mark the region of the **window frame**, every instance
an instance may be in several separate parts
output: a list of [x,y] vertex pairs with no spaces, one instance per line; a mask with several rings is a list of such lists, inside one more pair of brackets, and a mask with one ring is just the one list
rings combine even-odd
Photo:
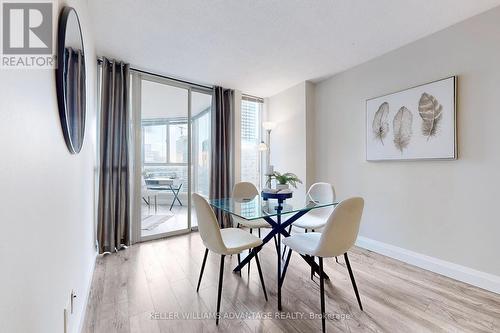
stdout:
[[[212,106],[210,106],[205,109],[196,115],[191,117],[191,134],[192,132],[191,140],[192,148],[191,146],[192,162],[192,187],[196,193],[204,195],[198,191],[199,186],[198,179],[197,175],[199,170],[199,167],[197,163],[193,162],[193,156],[195,155],[194,151],[195,147],[194,142],[199,141],[198,132],[198,124],[195,122],[203,117],[209,115],[209,122],[211,122],[211,118]],[[210,194],[210,185],[206,191]],[[209,170],[211,163],[209,161]],[[211,132],[209,136],[211,139]],[[207,198],[208,200],[208,195]]]
[[[166,162],[155,163],[145,162],[145,148],[142,149],[142,162],[144,166],[185,166],[189,164],[188,162],[182,163],[175,162],[171,162],[170,155],[170,126],[177,124],[184,124],[189,128],[188,118],[184,117],[177,117],[173,118],[166,118],[144,119],[141,120],[141,127],[150,126],[166,126]],[[145,134],[144,129],[142,129],[142,145],[144,148]]]
[[[240,135],[239,139],[240,143],[240,150],[242,146],[242,136],[243,132],[242,128],[243,108],[243,102],[252,102],[260,104],[258,109],[257,134],[257,145],[264,140],[264,132],[262,128],[263,119],[264,113],[264,99],[262,98],[244,94],[242,94],[240,105],[241,110],[240,115]],[[258,151],[258,171],[258,184],[255,185],[259,188],[262,188],[263,182],[263,160],[261,156],[262,152]],[[242,181],[244,179],[241,177],[243,169],[242,170],[243,162],[240,165],[240,177]],[[241,155],[243,151],[241,149],[240,153]]]

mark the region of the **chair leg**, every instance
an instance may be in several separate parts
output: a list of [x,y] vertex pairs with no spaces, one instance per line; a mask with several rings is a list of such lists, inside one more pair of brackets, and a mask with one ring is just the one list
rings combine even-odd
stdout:
[[209,252],[208,247],[205,251],[204,257],[201,269],[198,283],[196,291],[197,291],[198,293],[202,278],[202,277],[204,270],[208,253]]
[[[314,274],[313,268],[311,266],[310,273],[311,280],[313,280]],[[305,229],[304,233],[308,233],[308,229]],[[314,258],[313,256],[311,257],[313,260],[314,262]]]
[[268,301],[267,293],[266,290],[263,275],[261,269],[260,263],[259,261],[258,254],[256,254],[255,257],[256,262],[260,279],[264,294],[266,302],[267,301]]
[[218,325],[219,321],[220,313],[220,307],[221,299],[222,287],[223,279],[224,263],[225,255],[221,255],[220,269],[219,278],[218,292],[217,305],[216,321],[216,325]]
[[[313,268],[311,266],[310,272],[310,276],[311,280],[313,280],[314,274]],[[315,257],[313,256],[311,256],[312,260],[315,262]]]
[[325,321],[325,307],[324,290],[324,286],[323,267],[323,258],[319,256],[320,276],[320,296],[322,319],[322,332],[326,332],[325,326],[326,322]]
[[[237,256],[238,260],[238,266],[241,262],[241,257],[239,252]],[[241,276],[241,269],[239,272],[240,278]]]
[[361,311],[363,311],[363,309],[359,294],[356,284],[355,280],[350,264],[347,253],[344,253],[344,257],[348,270],[355,294]]
[[[248,278],[250,274],[250,270],[251,260],[250,260],[247,265],[248,268],[247,273]],[[248,253],[249,253],[250,255],[251,251],[250,249]]]
[[[250,274],[250,263],[249,261],[247,265],[248,269],[248,277]],[[251,235],[252,233],[253,235],[253,229],[251,228],[249,230]],[[249,255],[251,253],[251,249],[249,249],[248,251]]]

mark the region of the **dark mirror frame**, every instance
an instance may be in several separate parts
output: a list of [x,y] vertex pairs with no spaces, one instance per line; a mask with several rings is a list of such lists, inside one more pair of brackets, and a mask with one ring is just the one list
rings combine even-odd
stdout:
[[81,118],[82,133],[81,142],[71,142],[70,123],[73,112],[68,110],[67,95],[65,88],[65,48],[66,34],[68,19],[71,13],[75,14],[78,26],[84,57],[83,63],[85,64],[85,55],[83,37],[79,18],[75,9],[71,7],[65,6],[61,11],[58,24],[57,47],[57,58],[56,81],[57,96],[60,119],[64,137],[67,146],[71,154],[78,154],[82,148],[85,136],[86,106],[86,82],[84,82],[82,96],[83,102],[83,106]]

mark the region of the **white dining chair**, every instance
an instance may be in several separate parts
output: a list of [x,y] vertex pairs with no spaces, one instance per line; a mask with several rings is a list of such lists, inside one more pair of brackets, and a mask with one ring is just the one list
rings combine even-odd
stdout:
[[[291,234],[292,226],[304,229],[305,234],[309,231],[315,232],[315,231],[324,227],[334,207],[328,206],[330,207],[325,207],[311,210],[304,215],[304,216],[293,223],[289,228],[288,232]],[[306,195],[306,205],[310,202],[314,202],[319,204],[324,203],[331,203],[335,201],[336,197],[335,190],[332,184],[324,182],[319,182],[311,185]],[[313,276],[313,272],[311,269],[311,279]],[[283,251],[283,258],[286,252]],[[337,257],[335,257],[336,262],[338,263]]]
[[[249,182],[239,182],[234,185],[233,190],[233,199],[238,200],[250,200],[254,198],[260,194],[254,184]],[[261,228],[268,228],[272,227],[262,218],[254,220],[249,220],[233,215],[232,214],[233,221],[233,225],[235,222],[238,229],[240,225],[248,227],[251,234],[253,233],[253,229],[257,229],[259,239],[261,236]],[[248,274],[250,274],[250,264],[248,264]],[[238,255],[238,263],[241,260],[240,255]]]
[[[255,186],[255,185],[249,182],[239,182],[234,185],[233,190],[233,199],[240,200],[250,200],[254,198],[260,194]],[[260,228],[270,228],[271,226],[264,219],[248,220],[233,215],[233,221],[238,225],[236,226],[242,225],[250,229],[251,234],[254,228],[258,230],[258,235],[260,238]]]
[[[301,218],[294,222],[292,226],[304,229],[306,231],[313,231],[324,227],[332,211],[332,207],[325,207],[323,208],[313,209],[306,214]],[[310,186],[310,187],[306,195],[306,204],[310,202],[314,202],[319,204],[324,203],[333,203],[336,197],[333,185],[325,182],[319,182]]]
[[[259,246],[263,243],[261,239],[243,230],[236,228],[230,228],[220,229],[215,214],[205,198],[193,192],[192,197],[197,218],[199,233],[206,248],[196,291],[199,291],[205,265],[209,250],[221,256],[218,288],[217,309],[216,324],[218,325],[220,314],[220,307],[224,266],[224,260],[226,255],[238,254],[246,250]],[[268,299],[258,255],[254,254],[266,302]]]
[[352,284],[360,308],[363,312],[363,308],[348,257],[347,252],[355,243],[359,230],[360,222],[364,205],[364,200],[359,197],[353,197],[345,200],[339,203],[330,215],[322,233],[313,232],[309,233],[299,233],[283,239],[283,243],[289,247],[291,251],[295,251],[303,255],[319,258],[320,275],[320,297],[322,317],[322,331],[325,332],[325,311],[323,265],[323,258],[335,257],[343,254]]

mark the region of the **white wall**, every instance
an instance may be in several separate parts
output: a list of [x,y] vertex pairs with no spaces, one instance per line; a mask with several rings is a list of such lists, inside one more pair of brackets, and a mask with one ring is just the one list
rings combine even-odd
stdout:
[[271,131],[271,165],[274,165],[274,171],[295,173],[303,182],[303,184],[299,184],[294,196],[301,197],[305,197],[306,190],[310,184],[312,177],[313,171],[311,166],[313,161],[309,159],[313,156],[306,148],[312,144],[313,137],[307,135],[307,128],[311,126],[311,119],[310,114],[313,105],[312,96],[314,89],[313,83],[307,82],[303,82],[266,99],[267,108],[266,109],[265,119],[276,123],[276,128]]
[[[497,8],[342,73],[316,85],[315,131],[317,147],[315,179],[333,182],[341,199],[359,194],[365,198],[366,204],[361,227],[361,236],[480,271],[500,276],[500,220],[498,209],[500,194],[500,65],[500,8]],[[365,103],[366,99],[449,76],[458,74],[458,131],[459,159],[455,161],[368,162],[365,159]]]
[[76,291],[75,313],[71,319],[73,333],[77,331],[83,314],[95,257],[93,228],[94,214],[95,112],[95,86],[96,56],[87,18],[87,0],[65,2],[76,8],[83,27],[87,65],[87,127],[84,147],[79,155],[71,155],[66,148],[59,120],[53,70],[0,70],[0,150],[2,158],[0,164],[0,268],[0,332],[45,332],[50,333],[63,331],[63,309],[69,301],[69,296],[72,289]]
[[306,111],[306,117],[305,121],[306,129],[306,177],[305,181],[306,189],[308,189],[312,184],[316,182],[315,171],[316,156],[316,152],[315,117],[315,85],[311,82],[306,82],[305,85]]

